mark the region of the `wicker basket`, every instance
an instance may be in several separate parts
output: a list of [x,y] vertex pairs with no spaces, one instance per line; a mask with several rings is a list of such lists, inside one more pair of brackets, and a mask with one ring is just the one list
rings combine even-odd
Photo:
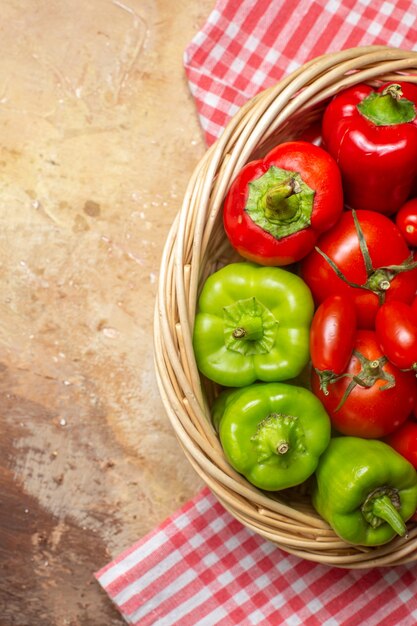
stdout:
[[376,85],[383,81],[405,79],[417,83],[417,53],[380,46],[371,46],[351,49],[317,58],[297,70],[272,87],[255,96],[233,117],[219,140],[209,148],[192,175],[181,209],[172,226],[163,253],[155,313],[154,336],[157,379],[163,402],[179,442],[192,466],[226,509],[246,526],[286,551],[312,561],[345,568],[363,568],[401,564],[417,560],[417,525],[410,523],[408,539],[396,539],[379,548],[354,547],[341,541],[313,509],[307,496],[298,489],[287,490],[277,497],[265,494],[254,487],[232,469],[225,459],[217,436],[211,424],[210,407],[218,391],[215,385],[203,379],[197,370],[192,347],[192,331],[199,289],[207,276],[226,263],[237,259],[224,235],[221,211],[223,198],[236,174],[247,161],[262,155],[275,143],[297,138],[306,127],[319,118],[328,99],[342,89],[358,82],[366,82]]

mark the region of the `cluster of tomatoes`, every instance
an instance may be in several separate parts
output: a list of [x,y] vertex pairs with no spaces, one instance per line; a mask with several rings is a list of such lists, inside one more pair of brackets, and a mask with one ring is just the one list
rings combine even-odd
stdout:
[[417,467],[417,264],[414,259],[416,255],[407,245],[407,231],[393,219],[374,211],[345,212],[337,225],[318,240],[316,249],[301,262],[301,275],[309,286],[318,305],[313,320],[310,332],[310,349],[312,365],[312,389],[322,402],[328,412],[335,429],[342,434],[370,438],[383,438]]

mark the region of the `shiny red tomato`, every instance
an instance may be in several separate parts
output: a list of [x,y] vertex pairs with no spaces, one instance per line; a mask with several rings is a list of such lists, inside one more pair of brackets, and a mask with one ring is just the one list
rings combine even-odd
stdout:
[[[368,330],[358,330],[355,339],[354,351],[346,370],[348,375],[329,384],[327,396],[320,388],[320,379],[313,368],[311,383],[313,392],[322,402],[328,413],[334,428],[341,434],[369,438],[379,438],[387,436],[402,424],[410,414],[417,400],[417,381],[413,372],[401,371],[388,361],[382,352],[375,332]],[[354,383],[359,380],[361,384]]]
[[384,440],[405,458],[417,469],[417,422],[412,420],[408,420]]
[[[349,296],[354,300],[357,312],[359,328],[373,329],[377,312],[382,301],[397,300],[411,303],[417,291],[417,269],[409,269],[412,258],[407,245],[397,226],[386,216],[375,211],[356,211],[357,221],[362,232],[366,245],[368,257],[366,261],[359,242],[358,226],[355,224],[353,211],[345,211],[335,226],[320,237],[316,245],[330,260],[326,259],[317,250],[313,250],[301,263],[301,275],[311,290],[317,305],[330,295],[334,294]],[[335,268],[344,275],[345,280],[336,273]]]
[[412,247],[417,247],[417,198],[413,198],[408,201],[400,208],[395,217],[395,222],[408,245]]
[[338,375],[343,373],[352,355],[356,331],[356,310],[352,299],[345,295],[332,295],[325,299],[317,309],[313,318],[310,330],[310,352],[312,364],[320,378],[322,389],[326,392],[328,383]]
[[411,306],[403,302],[395,301],[391,301],[383,304],[378,311],[376,318],[376,324],[375,329],[382,351],[394,365],[401,369],[417,369],[417,315]]

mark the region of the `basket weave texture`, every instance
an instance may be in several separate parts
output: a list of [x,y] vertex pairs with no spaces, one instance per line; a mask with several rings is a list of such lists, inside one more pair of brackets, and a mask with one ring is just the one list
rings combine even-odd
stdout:
[[163,252],[155,310],[154,335],[156,373],[163,404],[184,453],[195,470],[227,510],[246,526],[287,552],[318,563],[347,568],[362,568],[396,565],[417,560],[417,524],[410,522],[408,538],[396,538],[388,544],[375,548],[356,547],[343,542],[316,513],[302,489],[285,490],[277,496],[263,493],[234,471],[226,461],[217,435],[211,423],[210,407],[218,391],[215,384],[202,378],[197,370],[192,347],[192,333],[199,290],[207,277],[226,263],[239,260],[227,241],[222,224],[222,202],[233,179],[246,162],[263,155],[275,144],[297,138],[310,124],[319,119],[329,99],[344,88],[360,82],[367,82],[376,86],[386,81],[401,80],[417,82],[417,53],[383,46],[372,46],[350,49],[316,58],[289,75],[277,84],[254,97],[232,118],[222,135],[207,151],[192,174],[182,204],[169,233]]

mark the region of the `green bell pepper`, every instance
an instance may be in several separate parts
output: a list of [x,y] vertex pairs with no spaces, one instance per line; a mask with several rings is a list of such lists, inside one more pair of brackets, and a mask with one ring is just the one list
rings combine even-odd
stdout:
[[241,389],[224,391],[215,402],[212,413],[219,432],[220,439],[226,458],[234,469],[245,476],[253,484],[263,490],[276,491],[300,484],[313,474],[317,466],[319,458],[330,441],[330,420],[323,406],[316,396],[306,389],[295,385],[277,382],[278,383],[258,383]]
[[382,441],[345,436],[332,439],[326,451],[321,457],[315,475],[315,482],[312,489],[312,503],[316,510],[329,524],[338,536],[347,542],[355,545],[374,546],[387,543],[396,535],[405,536],[407,531],[405,523],[416,511],[417,503],[417,473],[413,466],[403,457]]
[[211,380],[223,386],[239,387],[248,385],[257,380],[269,382],[287,380],[295,377],[303,370],[309,359],[309,331],[314,309],[313,301],[310,290],[301,278],[286,270],[275,267],[266,267],[247,262],[229,264],[207,278],[199,298],[193,337],[193,346],[197,365],[201,373]]

